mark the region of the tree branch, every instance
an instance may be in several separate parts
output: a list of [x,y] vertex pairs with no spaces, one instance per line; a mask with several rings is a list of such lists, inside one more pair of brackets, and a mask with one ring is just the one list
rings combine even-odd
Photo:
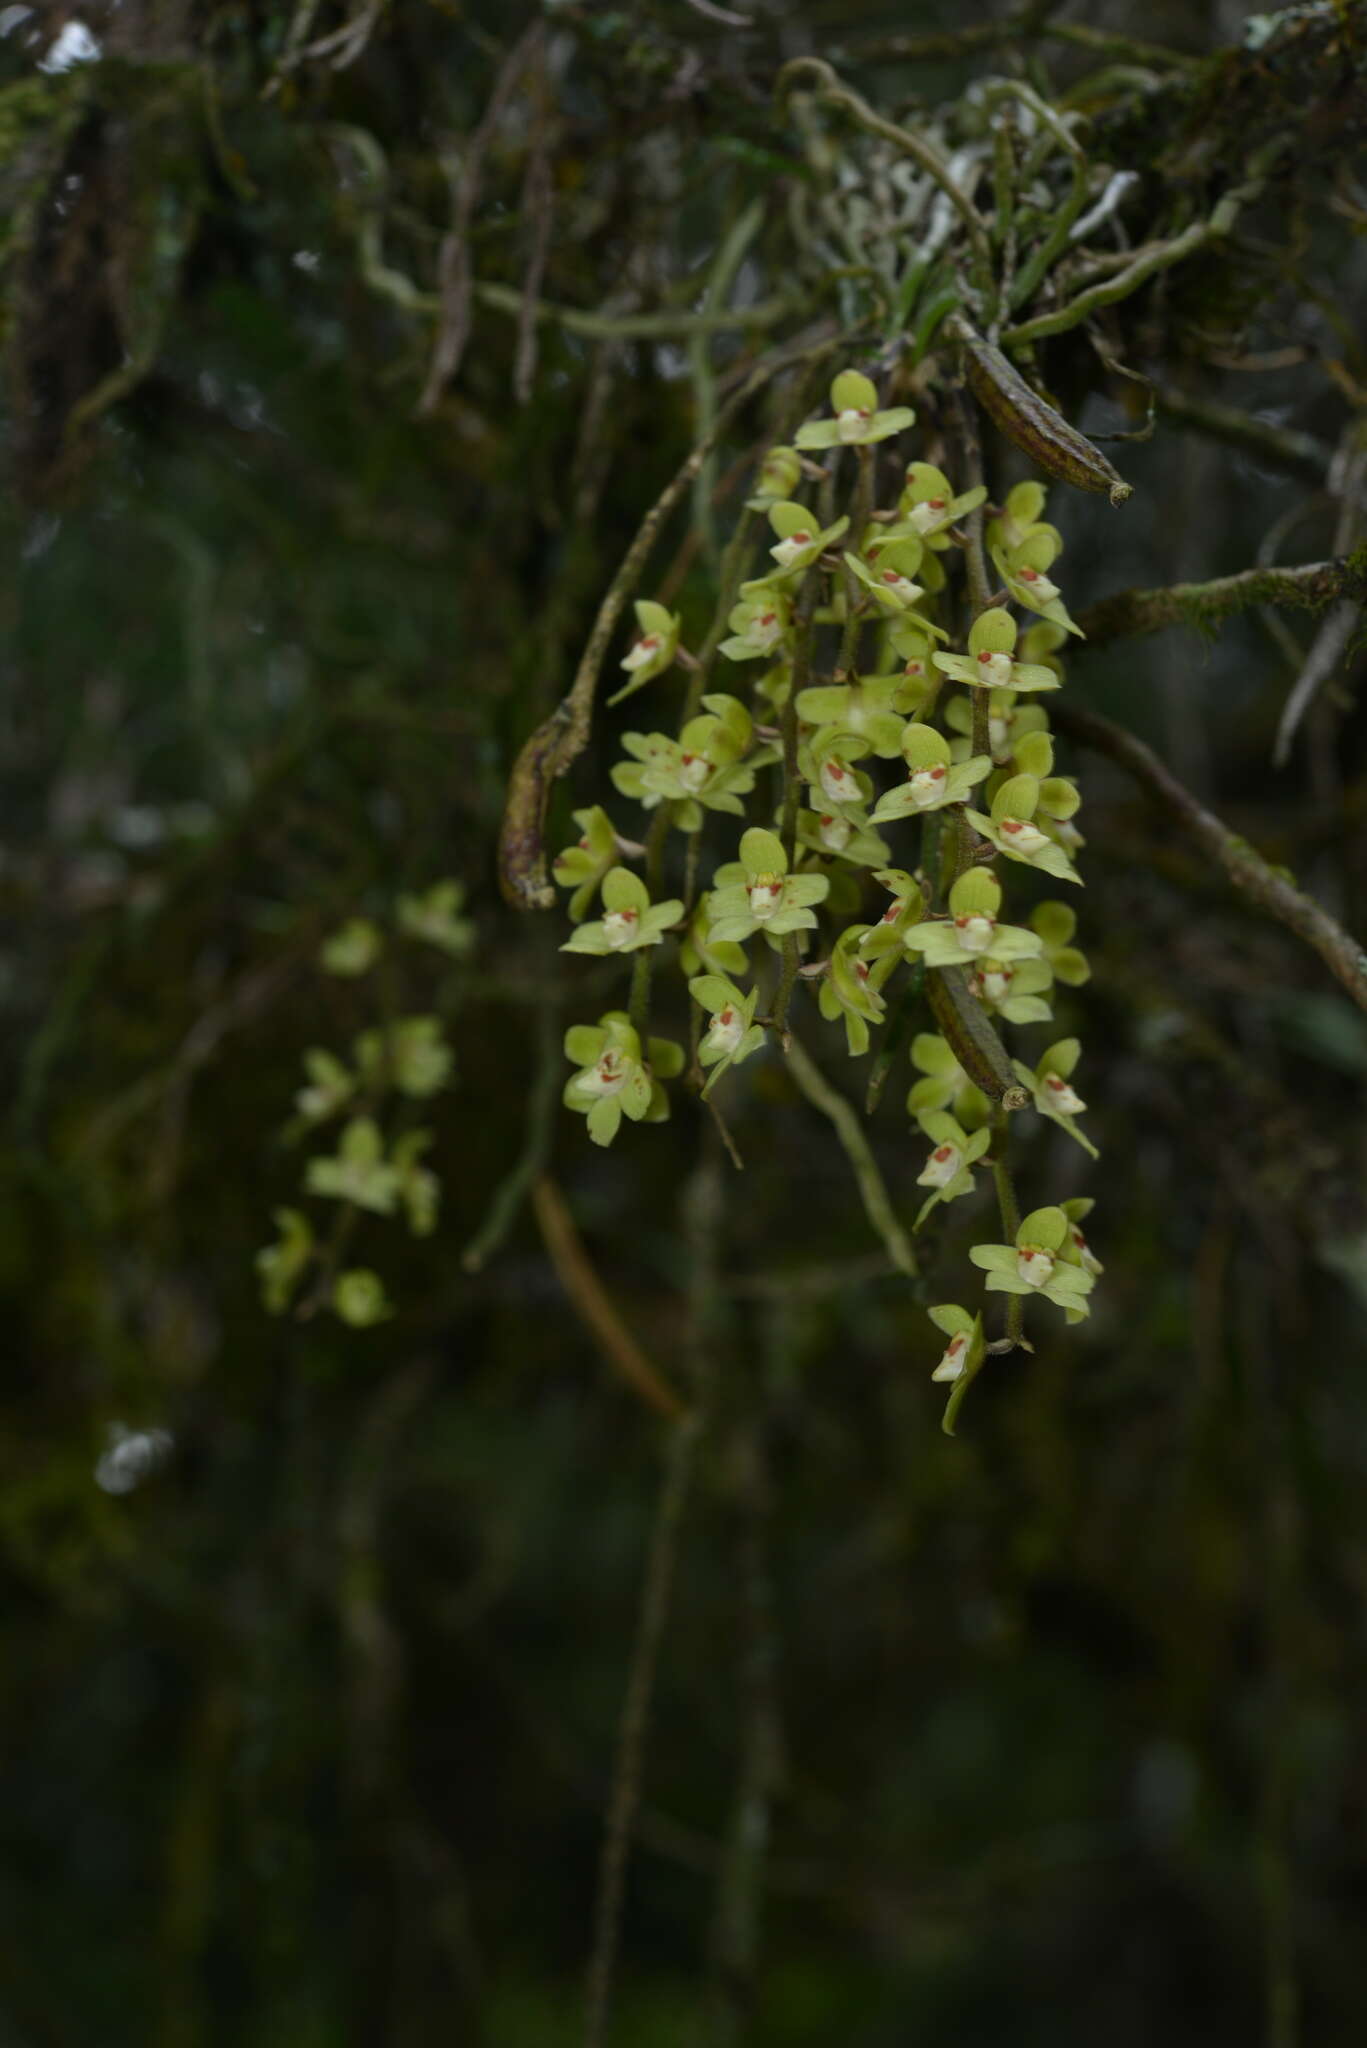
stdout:
[[1255,605],[1263,604],[1316,611],[1339,599],[1367,600],[1367,553],[1360,553],[1290,568],[1253,568],[1211,581],[1117,592],[1082,614],[1078,622],[1091,646],[1123,637],[1141,636],[1179,623],[1208,631],[1229,616]]
[[1218,865],[1232,885],[1265,913],[1280,922],[1319,954],[1358,1007],[1367,1012],[1367,958],[1358,942],[1316,903],[1210,812],[1178,781],[1144,742],[1098,714],[1067,705],[1050,706],[1056,729],[1113,759],[1162,805]]

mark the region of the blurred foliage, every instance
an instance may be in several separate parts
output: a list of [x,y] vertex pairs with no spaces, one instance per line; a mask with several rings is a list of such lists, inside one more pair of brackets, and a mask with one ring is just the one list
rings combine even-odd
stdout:
[[[874,102],[920,119],[988,73],[1025,76],[1090,113],[1097,153],[1140,174],[1143,217],[1169,233],[1290,121],[1274,182],[1227,243],[1039,354],[1050,389],[1091,433],[1140,429],[1150,379],[1158,431],[1115,452],[1137,493],[1122,515],[1054,494],[1079,600],[1351,547],[1363,484],[1363,8],[1312,4],[1273,22],[1209,0],[1154,0],[1135,50],[1133,9],[980,8],[981,48],[954,46],[952,9],[813,1],[517,7],[253,0],[44,1],[0,14],[0,282],[6,355],[0,1036],[12,1089],[0,1150],[5,1392],[0,1414],[0,1564],[8,1623],[1,1711],[0,2042],[174,2048],[577,2041],[603,1817],[660,1474],[681,1456],[659,1389],[706,1399],[649,1734],[612,2040],[817,2045],[1337,2042],[1361,2039],[1367,1450],[1364,1019],[1288,932],[1258,919],[1108,764],[1090,764],[1084,938],[1095,972],[1061,1022],[1085,1021],[1103,1284],[1089,1325],[982,1376],[954,1441],[941,1437],[924,1283],[886,1267],[832,1137],[768,1051],[725,1085],[742,1175],[693,1100],[599,1155],[558,1108],[564,999],[597,1016],[616,984],[497,896],[494,845],[511,758],[568,684],[600,595],[702,419],[769,347],[892,313],[877,245],[835,266],[816,229],[823,180],[880,176],[869,142],[829,123],[805,141],[771,97],[783,61],[818,52]],[[1352,641],[1275,772],[1276,722],[1320,622],[1250,611],[1207,641],[1184,628],[1076,656],[1073,688],[1155,745],[1181,778],[1348,926],[1367,928],[1367,763]],[[397,1307],[373,1329],[262,1311],[253,1260],[304,1175],[291,1113],[310,1047],[344,1049],[397,1016],[441,1017],[456,1078],[423,1106],[444,1203],[433,1235],[363,1217],[347,1250]],[[713,510],[731,512],[791,390],[746,409],[703,496],[667,529],[656,578],[696,634],[711,610]],[[474,945],[406,951],[388,979],[327,973],[319,947],[454,876]],[[869,1131],[900,1214],[917,1201],[902,1062]],[[490,1203],[546,1115],[553,1186],[489,1243]],[[719,246],[758,201],[727,330],[689,334]],[[550,844],[603,785],[608,749],[556,790]],[[519,315],[526,280],[588,323]]]

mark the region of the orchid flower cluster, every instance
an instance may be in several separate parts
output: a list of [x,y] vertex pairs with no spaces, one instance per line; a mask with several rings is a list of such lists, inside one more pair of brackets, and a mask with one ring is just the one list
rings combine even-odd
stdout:
[[[928,1027],[914,1034],[908,1113],[928,1148],[916,1180],[926,1192],[914,1227],[995,1179],[1007,1242],[975,1242],[969,1255],[991,1292],[1052,1303],[1070,1323],[1085,1317],[1099,1266],[1080,1228],[1091,1204],[1080,1196],[1017,1215],[1005,1157],[1008,1110],[1027,1105],[1095,1158],[1075,1080],[1081,1047],[1073,1036],[1026,1051],[999,1034],[1051,1024],[1054,992],[1088,980],[1068,892],[1080,885],[1077,784],[1057,771],[1047,701],[1064,680],[1060,651],[1078,631],[1052,574],[1064,543],[1045,516],[1045,486],[1019,482],[998,506],[924,459],[898,465],[896,498],[879,506],[876,486],[891,474],[886,444],[914,422],[909,407],[881,408],[872,380],[847,369],[831,385],[831,412],[767,453],[748,505],[759,572],[733,588],[701,661],[681,646],[681,619],[656,601],[637,603],[637,634],[622,659],[626,697],[680,663],[689,674],[678,731],[629,730],[611,782],[641,813],[625,831],[597,804],[574,813],[580,836],[558,856],[553,878],[570,893],[568,952],[633,955],[631,1004],[568,1030],[566,1105],[586,1115],[590,1139],[608,1145],[629,1121],[667,1117],[666,1082],[685,1068],[681,1046],[646,1034],[652,958],[675,951],[692,997],[692,1080],[704,1094],[784,1033],[794,987],[814,985],[822,1018],[842,1025],[851,1058],[868,1054],[898,974]],[[981,1313],[950,1302],[929,1312],[946,1344],[932,1377],[952,1385],[951,1412],[988,1351]],[[723,813],[725,858],[708,869],[703,836],[711,812]],[[682,895],[662,891],[673,833],[683,836]],[[964,559],[973,548],[988,582],[987,601],[970,605]],[[841,465],[855,469],[847,512],[833,516]],[[1020,1304],[1008,1304],[1006,1348],[1021,1340]],[[998,1055],[989,1076],[980,1056],[984,1032]]]
[[[435,1141],[432,1130],[416,1120],[417,1108],[452,1085],[455,1058],[436,1014],[391,1015],[385,987],[377,987],[372,1012],[377,1020],[358,1032],[344,1053],[317,1045],[304,1052],[304,1082],[295,1096],[295,1115],[282,1134],[289,1145],[336,1128],[333,1151],[315,1151],[304,1166],[303,1191],[325,1204],[317,1222],[303,1207],[283,1206],[273,1212],[278,1237],[255,1255],[263,1305],[273,1314],[327,1307],[352,1328],[372,1328],[394,1313],[382,1279],[372,1267],[342,1263],[356,1226],[367,1217],[401,1218],[417,1238],[435,1231],[441,1194],[440,1179],[423,1160]],[[390,933],[367,917],[348,918],[321,946],[317,963],[328,976],[364,985],[371,977],[388,984],[394,972],[393,953],[402,941],[416,942],[451,961],[465,960],[474,945],[474,927],[463,915],[465,886],[450,877],[420,893],[398,897]]]

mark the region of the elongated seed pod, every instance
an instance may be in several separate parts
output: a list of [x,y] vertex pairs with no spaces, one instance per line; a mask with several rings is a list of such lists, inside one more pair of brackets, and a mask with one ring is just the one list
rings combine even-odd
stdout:
[[945,967],[927,975],[928,1000],[937,1025],[969,1079],[1008,1112],[1025,1108],[1030,1098],[1020,1084],[1003,1045],[988,1016],[972,992],[963,969]]
[[1054,477],[1085,491],[1107,493],[1113,506],[1119,506],[1132,495],[1132,489],[1097,448],[1042,399],[996,346],[987,343],[960,314],[947,325],[964,350],[968,381],[975,397],[999,428],[1041,468]]

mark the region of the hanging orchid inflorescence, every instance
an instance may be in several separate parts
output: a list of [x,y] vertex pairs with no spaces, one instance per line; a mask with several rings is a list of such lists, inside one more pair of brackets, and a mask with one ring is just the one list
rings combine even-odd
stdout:
[[[771,1041],[786,1049],[794,989],[815,984],[820,1016],[842,1026],[851,1058],[899,1041],[920,1004],[926,1029],[908,1033],[914,1074],[906,1108],[927,1144],[914,1229],[991,1178],[1000,1215],[969,1250],[990,1294],[1005,1295],[1004,1334],[989,1341],[982,1314],[950,1302],[929,1311],[946,1344],[932,1376],[952,1386],[946,1427],[987,1354],[1023,1344],[1023,1303],[1048,1302],[1072,1323],[1086,1316],[1099,1266],[1079,1227],[1091,1204],[1078,1196],[1020,1214],[1006,1148],[1013,1113],[1037,1110],[1095,1158],[1075,1080],[1080,1044],[1067,1036],[1026,1057],[1002,1035],[1051,1022],[1054,990],[1087,980],[1072,907],[1049,890],[1078,887],[1078,787],[1056,769],[1047,703],[1065,679],[1059,652],[1077,631],[1054,577],[1063,537],[1045,518],[1045,486],[1019,482],[999,506],[925,459],[898,466],[896,499],[879,505],[891,441],[914,423],[909,406],[882,407],[872,379],[848,368],[831,385],[829,413],[765,456],[729,560],[740,565],[700,658],[681,647],[679,619],[658,602],[637,603],[637,633],[621,659],[627,696],[679,662],[689,676],[679,731],[627,731],[612,783],[645,814],[624,834],[600,806],[575,813],[581,834],[554,865],[575,928],[564,951],[633,955],[629,1004],[569,1030],[564,1047],[576,1070],[563,1093],[597,1144],[612,1143],[622,1123],[667,1117],[665,1081],[684,1072],[683,1048],[647,1034],[652,962],[669,950],[680,960],[693,1006],[691,1082],[705,1094]],[[715,686],[717,658],[750,675],[750,701]],[[661,884],[672,833],[685,841],[675,895]],[[725,813],[721,860],[707,863],[710,812]],[[831,497],[848,468],[848,507],[838,517]]]

